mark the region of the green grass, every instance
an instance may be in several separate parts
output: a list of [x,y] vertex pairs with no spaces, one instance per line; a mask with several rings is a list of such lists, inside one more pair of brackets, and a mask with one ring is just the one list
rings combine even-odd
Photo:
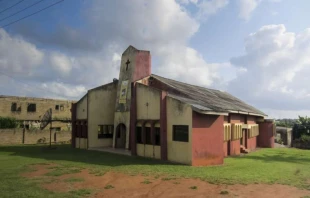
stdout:
[[162,178],[163,181],[176,180],[178,178],[172,177],[166,177]]
[[310,190],[310,151],[284,148],[272,149],[262,149],[241,157],[234,157],[226,158],[224,165],[220,166],[206,167],[194,167],[183,165],[178,165],[155,160],[136,157],[125,156],[95,151],[89,151],[78,149],[73,149],[66,145],[60,145],[55,149],[47,149],[42,146],[0,146],[0,186],[1,198],[12,197],[72,197],[80,195],[69,193],[56,193],[50,192],[39,187],[38,182],[20,176],[20,173],[27,171],[28,165],[41,163],[46,164],[55,164],[56,167],[50,169],[51,173],[48,174],[54,176],[78,172],[82,169],[95,170],[94,174],[103,174],[109,171],[122,172],[132,175],[137,175],[141,174],[150,176],[163,175],[167,178],[198,178],[213,183],[232,184],[236,183],[243,184],[248,184],[261,183],[272,184],[276,183],[295,186],[299,188],[304,188]]
[[59,167],[55,168],[55,169],[51,171],[44,175],[51,176],[59,176],[67,174],[72,174],[81,172],[81,169],[75,168],[73,168]]
[[147,184],[151,184],[152,182],[146,179],[142,182],[140,183]]
[[77,190],[69,191],[70,194],[74,196],[80,197],[84,197],[91,194],[92,191],[89,189],[81,189]]
[[104,189],[110,189],[114,188],[114,186],[109,184],[105,186]]
[[84,178],[70,177],[72,178],[68,178],[64,180],[66,182],[71,183],[82,182],[86,180]]

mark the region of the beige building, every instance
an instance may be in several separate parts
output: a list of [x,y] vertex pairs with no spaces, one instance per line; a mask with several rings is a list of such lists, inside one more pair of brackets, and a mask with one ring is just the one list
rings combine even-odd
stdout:
[[258,146],[267,147],[273,147],[273,122],[265,119],[267,115],[226,92],[188,84],[151,74],[151,56],[149,51],[139,50],[129,45],[122,55],[119,78],[110,83],[90,90],[76,103],[72,105],[72,144],[75,148],[90,149],[122,150],[134,155],[171,161],[196,166],[222,164],[225,156],[230,155],[237,155],[241,152],[247,152],[254,149]]
[[[71,118],[71,103],[77,101],[52,99],[40,98],[26,97],[8,96],[0,95],[0,117],[11,117],[15,118],[23,124],[25,120],[25,128],[39,127],[40,121],[42,117],[48,109],[52,108],[52,116],[53,120],[57,120],[57,122],[53,122],[53,128],[59,130],[66,129],[71,126],[70,122]],[[64,122],[60,122],[61,119]]]

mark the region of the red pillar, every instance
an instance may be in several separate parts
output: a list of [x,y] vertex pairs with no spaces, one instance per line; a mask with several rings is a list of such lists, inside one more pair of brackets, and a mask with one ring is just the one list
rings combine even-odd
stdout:
[[76,105],[77,104],[73,103],[71,105],[71,126],[72,130],[71,137],[71,144],[74,149],[76,146],[75,142],[76,132]]
[[274,124],[273,120],[265,120],[264,122],[260,123],[259,124],[259,136],[257,136],[257,146],[261,147],[270,148],[274,148]]
[[223,164],[224,158],[223,147],[224,133],[223,135],[224,127],[224,115],[207,115],[198,113],[193,111],[192,134],[192,166],[199,166],[214,165]]
[[223,148],[224,156],[225,158],[228,154],[228,143],[226,140],[223,144]]
[[161,148],[161,159],[163,160],[167,160],[167,108],[166,104],[167,104],[166,98],[167,94],[165,91],[162,91],[160,101],[160,130]]

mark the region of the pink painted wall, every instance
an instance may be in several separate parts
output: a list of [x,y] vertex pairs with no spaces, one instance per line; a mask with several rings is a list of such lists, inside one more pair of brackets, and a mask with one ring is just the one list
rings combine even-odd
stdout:
[[134,73],[132,81],[136,81],[148,76],[151,74],[151,55],[149,51],[138,51],[136,57],[136,64]]
[[259,136],[257,138],[257,146],[261,147],[270,148],[274,148],[274,144],[273,127],[274,124],[275,123],[266,121],[262,123],[259,123]]
[[228,155],[228,142],[224,142],[223,147],[224,157],[227,157]]
[[224,120],[224,116],[210,115],[206,115],[193,112],[192,136],[192,166],[199,166],[212,165],[223,164],[224,156],[223,147],[222,143],[223,143],[224,136],[223,132],[224,128],[223,124]]
[[247,139],[247,149],[252,150],[256,149],[257,145],[257,137],[255,137]]

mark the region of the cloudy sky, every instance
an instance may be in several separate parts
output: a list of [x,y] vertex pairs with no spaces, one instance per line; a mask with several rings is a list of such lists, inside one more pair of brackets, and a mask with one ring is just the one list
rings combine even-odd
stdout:
[[95,0],[66,0],[38,14],[14,24],[4,27],[8,24],[58,1],[59,0],[46,0],[19,14],[5,18],[38,1],[34,0],[23,1],[10,9],[2,11],[19,1],[0,0],[0,51],[0,95],[10,95],[78,99],[91,88],[110,82],[118,76],[121,53],[131,44],[139,49],[150,50],[152,55],[152,73],[189,83],[224,90],[262,110],[272,118],[294,118],[300,115],[310,115],[310,86],[308,85],[310,73],[310,23],[309,19],[310,0],[159,0],[115,0],[111,1]]

